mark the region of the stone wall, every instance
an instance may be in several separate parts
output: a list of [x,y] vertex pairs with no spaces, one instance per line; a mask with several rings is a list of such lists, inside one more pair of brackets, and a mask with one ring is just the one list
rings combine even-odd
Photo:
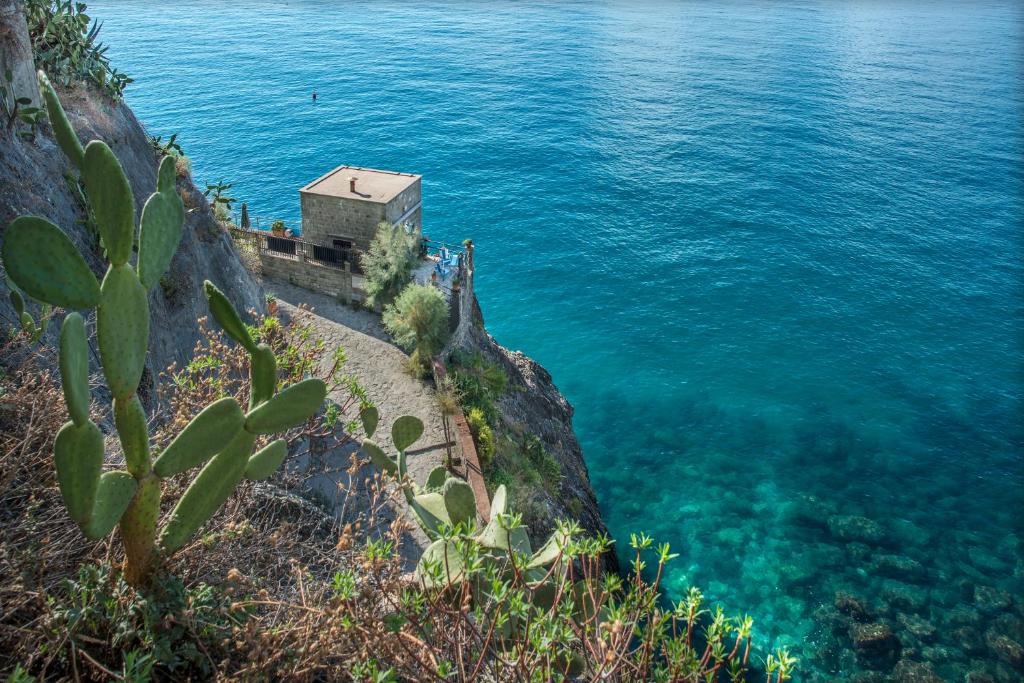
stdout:
[[377,225],[387,219],[385,205],[380,203],[346,200],[341,198],[315,194],[301,193],[302,237],[308,241],[332,247],[334,236],[340,236],[352,240],[358,250],[366,250],[376,231]]
[[[376,233],[377,227],[381,222],[395,223],[408,211],[421,202],[421,183],[419,179],[386,204],[301,192],[300,197],[302,220],[302,237],[308,241],[332,247],[335,236],[352,240],[357,249],[365,251]],[[421,226],[421,211],[418,207],[405,220],[417,226]]]
[[268,278],[282,280],[303,288],[329,295],[345,303],[362,300],[362,292],[353,287],[353,274],[346,270],[325,266],[299,259],[271,255],[265,252],[260,254],[260,259],[263,275]]

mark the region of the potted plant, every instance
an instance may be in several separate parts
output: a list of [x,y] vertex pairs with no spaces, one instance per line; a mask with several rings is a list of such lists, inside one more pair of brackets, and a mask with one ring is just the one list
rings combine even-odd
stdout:
[[285,236],[285,223],[281,220],[275,220],[271,226],[271,231],[275,236],[279,236],[281,237]]
[[273,316],[277,314],[278,306],[275,294],[267,293],[265,296],[266,306],[268,314]]
[[453,278],[452,285],[452,293],[458,293],[461,289],[461,284],[460,280],[457,276]]

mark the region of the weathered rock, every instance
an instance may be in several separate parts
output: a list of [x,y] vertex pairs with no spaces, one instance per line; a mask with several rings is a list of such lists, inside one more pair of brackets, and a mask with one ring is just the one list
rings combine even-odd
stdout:
[[986,650],[986,646],[978,629],[972,626],[964,626],[953,629],[950,633],[955,643],[968,655],[978,655],[983,654]]
[[[151,407],[156,378],[173,362],[183,365],[190,359],[200,334],[197,319],[208,314],[202,280],[209,279],[225,292],[239,310],[264,309],[262,291],[240,259],[227,233],[217,224],[207,202],[188,176],[177,179],[177,189],[186,199],[186,214],[182,238],[167,275],[173,282],[173,288],[154,287],[149,296],[151,318],[148,360],[139,393],[147,407]],[[65,178],[71,164],[56,145],[50,125],[41,123],[33,141],[14,135],[0,135],[0,234],[16,216],[30,214],[46,218],[64,230],[85,257],[94,274],[102,278],[106,265],[97,246],[97,240],[84,225],[85,209]],[[156,185],[158,160],[146,132],[126,103],[112,101],[107,95],[85,85],[67,88],[57,86],[70,123],[84,143],[95,138],[107,142],[121,163],[134,193],[136,218]],[[29,96],[38,91],[31,55],[19,50],[10,54],[16,62],[4,65],[15,73],[29,73],[28,84],[19,86],[19,95]],[[29,41],[24,20],[11,23],[9,15],[0,13],[0,30],[8,40],[14,34],[23,34],[23,42]],[[4,279],[0,277],[0,320],[15,320]],[[49,326],[43,344],[55,348],[61,325],[57,318]],[[92,372],[99,370],[94,350]]]
[[894,607],[900,610],[917,612],[924,608],[928,599],[926,590],[917,586],[910,585],[894,580],[887,580],[882,584],[881,594],[884,600]]
[[854,623],[850,629],[850,636],[859,658],[865,663],[874,665],[891,666],[899,657],[901,646],[900,642],[889,625],[883,622],[873,623]]
[[974,625],[980,623],[982,618],[978,610],[966,605],[960,605],[944,613],[947,621],[952,624]]
[[908,581],[918,581],[925,578],[927,573],[923,565],[914,559],[901,555],[889,554],[875,555],[869,569],[870,573],[882,576]]
[[1008,609],[1012,603],[1011,595],[1006,591],[996,587],[979,585],[975,589],[974,595],[975,599],[975,604],[982,610],[988,612],[993,612]]
[[985,573],[997,576],[1003,576],[1008,572],[1010,565],[1002,560],[985,548],[981,546],[973,546],[968,551],[968,556],[972,565],[977,569]]
[[828,526],[832,535],[844,541],[856,541],[872,545],[877,545],[883,541],[885,534],[883,528],[875,521],[862,516],[846,515],[834,515],[828,518]]
[[991,653],[998,659],[1014,667],[1024,667],[1024,647],[1018,642],[1006,635],[993,628],[988,630],[985,635],[985,641]]
[[850,618],[831,605],[822,605],[813,611],[812,617],[816,623],[824,629],[834,634],[848,632],[851,622]]
[[972,670],[967,675],[965,679],[965,683],[995,683],[995,679],[989,671],[981,670]]
[[840,591],[835,594],[834,603],[834,607],[840,612],[859,622],[867,622],[873,617],[872,613],[863,599],[848,593]]
[[896,683],[943,683],[943,679],[936,674],[929,663],[911,661],[907,659],[902,659],[897,664],[892,673],[892,680]]
[[930,622],[917,615],[902,613],[898,615],[898,622],[912,635],[917,639],[923,642],[929,642],[934,639],[936,632],[935,626]]

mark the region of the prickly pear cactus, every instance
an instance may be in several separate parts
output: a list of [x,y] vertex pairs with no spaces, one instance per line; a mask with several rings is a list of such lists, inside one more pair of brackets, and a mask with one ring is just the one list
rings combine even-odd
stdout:
[[476,500],[472,487],[464,480],[451,475],[444,467],[435,467],[422,487],[408,480],[405,451],[423,434],[423,423],[417,418],[408,415],[398,418],[392,428],[392,441],[399,452],[393,457],[370,438],[377,427],[378,416],[375,409],[362,417],[364,430],[368,436],[362,443],[362,450],[374,465],[389,475],[396,476],[411,510],[420,526],[432,541],[420,559],[417,571],[418,578],[427,588],[452,586],[466,579],[461,544],[474,544],[485,562],[503,562],[515,554],[526,558],[521,568],[531,580],[538,582],[533,591],[540,600],[544,596],[546,568],[558,560],[570,540],[567,534],[556,531],[539,551],[533,553],[526,528],[514,517],[506,513],[507,494],[504,485],[499,486],[492,499],[489,522],[484,526],[478,527]]
[[[314,416],[326,397],[326,385],[320,379],[307,379],[277,393],[276,362],[268,346],[255,344],[229,300],[208,281],[205,290],[213,317],[251,354],[251,399],[248,413],[231,397],[215,401],[199,413],[155,460],[152,456],[146,415],[136,392],[146,363],[149,332],[148,292],[167,270],[181,238],[185,210],[174,186],[174,161],[167,156],[161,161],[156,191],[147,199],[141,216],[136,265],[130,264],[136,235],[134,199],[120,163],[105,142],[95,140],[82,147],[44,73],[39,72],[40,87],[57,143],[80,173],[90,207],[98,223],[103,246],[110,264],[101,284],[63,230],[42,218],[24,215],[10,222],[1,251],[8,276],[24,293],[48,305],[72,310],[63,321],[60,338],[60,375],[70,418],[55,437],[54,458],[60,490],[69,514],[88,538],[103,538],[119,525],[126,558],[125,573],[128,582],[139,586],[149,578],[159,553],[169,554],[182,546],[216,511],[244,477],[260,479],[270,476],[282,463],[288,451],[283,439],[253,453],[258,435],[289,429]],[[113,414],[127,469],[104,472],[104,438],[90,418],[89,359],[85,319],[79,311],[95,310],[99,355],[106,382],[113,397]],[[162,479],[204,465],[170,515],[157,540]]]

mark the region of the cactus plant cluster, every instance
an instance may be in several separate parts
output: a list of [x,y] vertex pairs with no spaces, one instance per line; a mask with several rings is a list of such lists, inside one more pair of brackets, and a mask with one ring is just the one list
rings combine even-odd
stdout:
[[[422,487],[409,480],[406,463],[406,451],[423,434],[423,422],[412,416],[400,416],[392,426],[392,441],[398,452],[392,457],[372,439],[379,419],[377,409],[372,407],[360,412],[366,437],[362,443],[362,450],[376,467],[397,478],[409,506],[422,529],[432,541],[420,559],[417,572],[419,578],[428,588],[456,585],[467,579],[464,563],[466,555],[461,545],[469,544],[484,561],[491,560],[495,564],[502,563],[514,555],[525,558],[525,563],[519,569],[525,572],[528,580],[543,583],[549,566],[557,560],[570,541],[570,536],[563,530],[556,531],[536,554],[532,549],[527,530],[516,517],[506,512],[507,493],[504,484],[498,487],[491,501],[489,522],[481,527],[477,522],[475,493],[467,481],[451,475],[442,465],[433,469]],[[537,585],[536,595],[544,593],[542,586]],[[435,569],[440,566],[440,575]]]
[[[250,405],[246,413],[232,396],[208,404],[154,459],[145,412],[137,394],[147,355],[149,328],[148,293],[168,268],[182,235],[185,208],[176,192],[174,158],[165,156],[160,163],[156,190],[147,200],[141,214],[136,265],[129,264],[135,245],[135,207],[131,189],[120,163],[106,143],[95,139],[83,148],[45,74],[38,74],[43,98],[59,146],[80,172],[110,266],[101,284],[63,230],[43,218],[22,215],[9,225],[1,251],[8,275],[25,293],[46,304],[70,310],[61,327],[59,362],[62,386],[70,418],[55,438],[54,455],[59,487],[70,516],[89,539],[103,538],[118,524],[126,556],[125,577],[136,586],[150,577],[158,554],[168,555],[183,546],[230,495],[242,478],[261,479],[273,473],[287,454],[286,442],[279,439],[253,454],[258,437],[297,426],[315,414],[327,396],[323,380],[308,378],[278,392],[276,362],[270,347],[254,342],[229,300],[209,281],[204,285],[210,311],[231,338],[250,354]],[[100,363],[113,400],[113,415],[127,470],[104,471],[104,438],[98,426],[90,420],[89,359],[85,317],[78,311],[95,310]],[[203,464],[157,535],[162,480]]]

